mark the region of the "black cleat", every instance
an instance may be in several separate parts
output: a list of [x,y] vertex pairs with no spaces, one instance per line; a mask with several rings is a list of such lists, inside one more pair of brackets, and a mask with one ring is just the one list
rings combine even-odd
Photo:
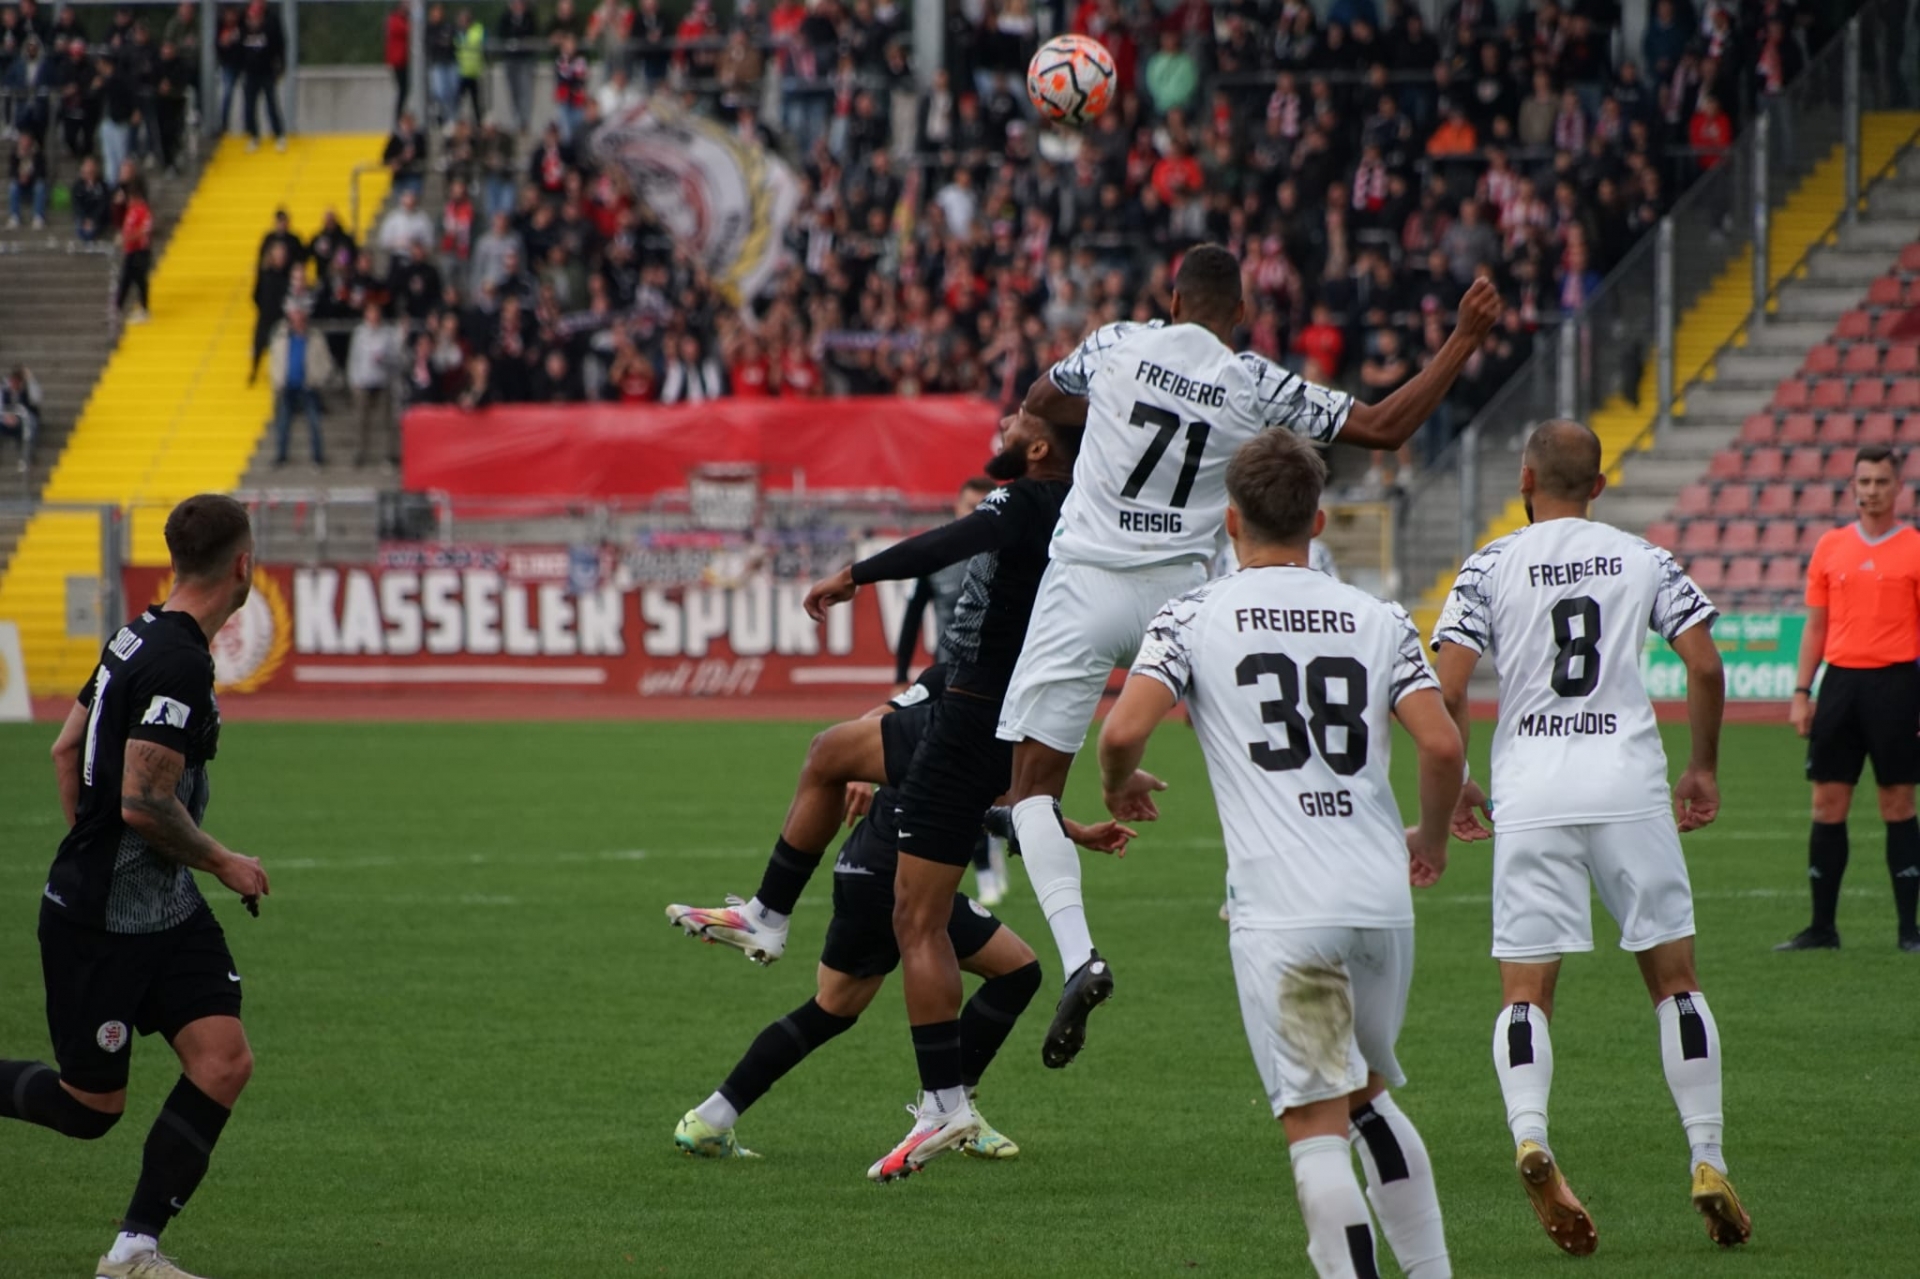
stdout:
[[1086,1022],[1091,1010],[1111,997],[1114,985],[1109,966],[1095,950],[1088,961],[1073,973],[1066,983],[1042,1047],[1043,1064],[1050,1069],[1063,1068],[1072,1062],[1084,1046]]
[[1898,942],[1898,947],[1901,951],[1909,953],[1920,953],[1920,928],[1901,931]]
[[1777,952],[1829,949],[1838,950],[1841,945],[1840,937],[1836,929],[1829,927],[1810,926],[1786,941],[1778,944],[1773,949]]

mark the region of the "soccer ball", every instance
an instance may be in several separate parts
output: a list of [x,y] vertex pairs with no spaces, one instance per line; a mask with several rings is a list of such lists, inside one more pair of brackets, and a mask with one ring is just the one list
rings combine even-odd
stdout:
[[1031,102],[1045,119],[1076,127],[1101,114],[1111,102],[1114,93],[1115,65],[1110,53],[1100,42],[1083,35],[1061,35],[1045,43],[1030,61],[1026,85]]

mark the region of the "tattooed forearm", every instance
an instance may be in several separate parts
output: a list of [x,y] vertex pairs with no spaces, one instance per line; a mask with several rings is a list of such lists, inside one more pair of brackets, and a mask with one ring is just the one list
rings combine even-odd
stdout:
[[123,821],[159,854],[177,863],[201,870],[211,870],[224,850],[218,842],[199,828],[175,793],[185,764],[180,753],[145,741],[128,742],[121,805]]

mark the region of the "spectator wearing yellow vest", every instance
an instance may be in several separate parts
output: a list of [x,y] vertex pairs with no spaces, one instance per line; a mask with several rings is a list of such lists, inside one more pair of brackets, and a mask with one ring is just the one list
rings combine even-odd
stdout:
[[459,87],[452,116],[457,119],[460,96],[471,100],[475,128],[481,127],[485,120],[485,109],[482,94],[482,87],[486,77],[486,28],[474,18],[470,10],[463,9],[458,13],[455,52],[459,75]]

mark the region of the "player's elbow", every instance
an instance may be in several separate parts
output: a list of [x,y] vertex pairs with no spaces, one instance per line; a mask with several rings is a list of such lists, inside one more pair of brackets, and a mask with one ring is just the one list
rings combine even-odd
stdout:
[[147,800],[137,795],[123,795],[120,810],[122,823],[133,833],[144,838],[153,833],[157,825],[156,816]]
[[1437,728],[1426,734],[1416,743],[1420,758],[1437,772],[1459,774],[1465,763],[1465,750],[1457,731],[1450,722],[1443,731]]
[[1718,650],[1709,648],[1705,653],[1692,655],[1683,661],[1690,687],[1701,687],[1724,688],[1724,666]]

